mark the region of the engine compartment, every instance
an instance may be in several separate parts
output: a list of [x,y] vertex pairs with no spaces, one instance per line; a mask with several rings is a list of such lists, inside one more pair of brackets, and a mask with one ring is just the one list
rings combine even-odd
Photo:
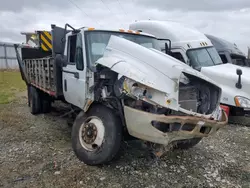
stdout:
[[204,115],[210,114],[216,109],[219,103],[220,95],[220,88],[216,86],[197,77],[184,73],[183,73],[185,77],[187,77],[189,81],[188,83],[181,83],[180,81],[179,88],[179,101],[180,107],[184,108],[184,109],[188,110],[202,114],[206,114]]

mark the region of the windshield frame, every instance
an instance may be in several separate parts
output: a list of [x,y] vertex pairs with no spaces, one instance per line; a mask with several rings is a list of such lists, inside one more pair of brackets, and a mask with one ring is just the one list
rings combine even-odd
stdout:
[[[87,63],[89,67],[93,67],[93,66],[96,61],[94,62],[92,62],[91,55],[91,49],[90,42],[88,41],[92,40],[88,38],[90,35],[90,33],[115,33],[114,37],[115,36],[124,35],[134,36],[139,37],[139,36],[147,38],[152,39],[152,46],[151,48],[155,49],[160,50],[160,48],[159,44],[157,40],[158,39],[153,36],[151,36],[140,34],[132,33],[116,31],[102,30],[86,30],[88,31],[83,31],[85,32],[84,35],[85,51]],[[129,39],[124,38],[126,37],[123,38],[127,40]],[[131,41],[132,42],[134,41],[128,40]],[[137,42],[136,44],[138,44]],[[143,47],[145,47],[144,45]],[[149,47],[148,49],[150,49]]]
[[[219,54],[214,46],[208,46],[199,48],[188,49],[186,52],[186,54],[190,62],[189,62],[191,66],[195,69],[201,70],[200,69],[203,67],[209,67],[223,64],[223,63],[219,55]],[[212,60],[213,65],[207,66],[202,65],[199,61],[199,66],[193,67],[189,52],[191,51],[195,51],[202,50],[205,49],[210,58],[211,62]],[[213,58],[207,49],[214,49],[218,55],[219,59],[220,59],[220,63],[216,64]]]

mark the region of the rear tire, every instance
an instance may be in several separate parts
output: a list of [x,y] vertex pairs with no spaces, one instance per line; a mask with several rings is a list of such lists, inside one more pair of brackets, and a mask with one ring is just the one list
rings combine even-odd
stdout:
[[51,110],[51,100],[43,94],[42,100],[41,103],[42,109],[42,113],[49,113]]
[[30,110],[31,114],[35,115],[40,113],[41,111],[41,101],[40,99],[38,90],[34,87],[33,86],[29,86],[28,89],[28,100],[30,108]]
[[113,110],[103,105],[99,104],[93,104],[90,108],[86,113],[82,112],[78,115],[76,119],[72,128],[72,146],[75,153],[78,159],[89,165],[97,165],[104,164],[109,162],[116,157],[120,148],[122,139],[122,124],[119,118],[115,114]]

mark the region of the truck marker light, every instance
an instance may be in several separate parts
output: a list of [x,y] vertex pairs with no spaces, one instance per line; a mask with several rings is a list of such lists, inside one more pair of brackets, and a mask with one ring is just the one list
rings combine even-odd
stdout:
[[237,107],[241,107],[241,105],[237,97],[234,98],[235,102],[235,103]]
[[133,31],[131,30],[126,31],[129,33],[133,33]]
[[88,30],[95,30],[95,28],[88,28]]

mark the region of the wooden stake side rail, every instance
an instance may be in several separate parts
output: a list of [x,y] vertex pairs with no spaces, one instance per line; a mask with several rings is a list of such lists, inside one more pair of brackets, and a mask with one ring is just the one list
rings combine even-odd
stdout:
[[26,74],[30,83],[36,87],[42,90],[51,95],[55,95],[56,88],[54,76],[54,59],[52,58],[42,58],[38,59],[30,59],[24,60],[24,62]]

